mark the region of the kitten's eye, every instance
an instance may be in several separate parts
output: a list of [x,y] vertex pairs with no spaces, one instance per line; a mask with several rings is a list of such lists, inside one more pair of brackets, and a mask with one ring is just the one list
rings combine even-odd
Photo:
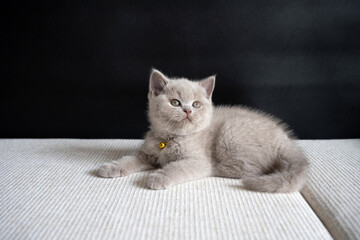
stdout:
[[194,102],[192,103],[194,104],[192,104],[194,108],[198,108],[197,109],[201,107],[202,106],[200,102],[196,101]]
[[177,107],[181,105],[180,101],[176,99],[174,99],[170,101],[171,105],[175,107]]

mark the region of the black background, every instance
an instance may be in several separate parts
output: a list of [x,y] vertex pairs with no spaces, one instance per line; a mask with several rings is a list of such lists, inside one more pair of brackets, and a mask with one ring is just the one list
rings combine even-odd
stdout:
[[264,110],[284,120],[294,129],[299,138],[360,138],[360,1],[250,1],[116,1],[19,1],[2,8],[2,28],[1,33],[2,49],[0,138],[141,138],[148,127],[146,116],[148,77],[152,66],[171,76],[182,76],[198,79],[217,73],[217,80],[213,100],[215,104],[242,104]]

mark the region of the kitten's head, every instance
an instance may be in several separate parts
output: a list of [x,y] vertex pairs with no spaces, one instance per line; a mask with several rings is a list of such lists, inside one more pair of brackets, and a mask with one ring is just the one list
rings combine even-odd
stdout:
[[213,109],[211,100],[211,96],[214,88],[215,80],[215,75],[198,82],[194,82],[183,78],[177,79],[170,79],[157,70],[152,70],[150,78],[150,84],[148,97],[149,101],[149,120],[151,124],[151,129],[164,134],[183,135],[188,135],[192,133],[198,132],[209,126],[211,119]]

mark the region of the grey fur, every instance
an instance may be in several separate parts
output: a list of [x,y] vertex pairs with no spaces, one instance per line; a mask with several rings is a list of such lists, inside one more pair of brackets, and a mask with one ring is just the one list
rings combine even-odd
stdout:
[[[215,75],[199,82],[194,82],[183,78],[171,79],[154,69],[151,74],[148,98],[149,102],[149,108],[148,115],[150,123],[150,131],[146,134],[145,141],[138,153],[132,156],[126,156],[114,162],[105,164],[99,168],[98,174],[103,177],[120,177],[136,172],[156,168],[155,172],[150,175],[147,186],[152,189],[164,189],[188,181],[211,176],[235,178],[241,178],[245,189],[264,192],[291,192],[300,190],[305,181],[308,167],[308,161],[298,147],[294,144],[293,139],[285,124],[271,116],[245,107],[213,107],[211,97],[215,83]],[[181,102],[181,106],[171,106],[171,100],[176,99]],[[196,108],[192,105],[195,100],[202,104],[201,108]],[[167,141],[166,148],[159,149],[159,143]]]

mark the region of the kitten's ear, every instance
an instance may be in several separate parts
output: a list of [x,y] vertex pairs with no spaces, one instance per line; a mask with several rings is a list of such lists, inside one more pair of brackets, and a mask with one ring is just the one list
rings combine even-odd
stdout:
[[150,77],[150,85],[149,90],[157,96],[161,93],[168,82],[169,80],[159,71],[153,68]]
[[211,76],[207,78],[206,79],[201,81],[200,84],[206,91],[206,96],[209,100],[211,98],[213,90],[214,90],[215,84],[215,75],[213,76]]

